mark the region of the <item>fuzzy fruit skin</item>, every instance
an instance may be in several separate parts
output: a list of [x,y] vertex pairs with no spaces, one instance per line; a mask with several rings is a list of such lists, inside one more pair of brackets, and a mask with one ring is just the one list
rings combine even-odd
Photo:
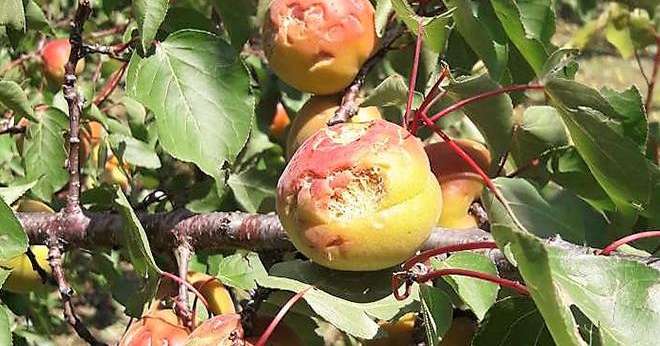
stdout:
[[[301,346],[305,345],[302,339],[288,326],[282,320],[280,322],[270,336],[266,344],[268,346]],[[267,316],[257,316],[253,321],[253,332],[256,336],[247,337],[246,341],[251,344],[255,344],[268,327],[273,320],[273,317]]]
[[291,122],[287,112],[283,105],[278,102],[276,107],[276,111],[269,128],[272,135],[279,139],[283,138],[284,135]]
[[354,271],[378,270],[398,264],[411,256],[428,237],[432,227],[436,224],[442,209],[442,195],[440,187],[430,170],[428,159],[419,140],[401,127],[383,120],[376,120],[368,123],[344,123],[322,129],[306,141],[293,156],[280,178],[277,187],[277,211],[283,227],[298,250],[319,264],[334,269]]
[[[313,96],[305,103],[298,113],[293,122],[287,138],[286,148],[287,158],[291,158],[297,149],[301,146],[303,142],[314,134],[319,130],[327,126],[327,122],[335,113],[339,106],[341,99],[340,95],[334,95],[330,96]],[[350,119],[350,122],[357,123],[370,121],[383,118],[377,107],[366,107],[359,109],[357,114]]]
[[366,340],[364,344],[366,346],[388,346],[409,345],[413,344],[413,335],[416,318],[416,313],[407,313],[397,320],[392,322],[388,322],[381,324],[381,328],[387,332],[387,336],[382,338],[370,340]]
[[187,346],[235,346],[244,345],[244,333],[242,328],[240,315],[236,314],[226,314],[213,317],[205,321],[192,332],[185,344]]
[[470,346],[472,343],[472,339],[477,329],[477,323],[471,319],[467,317],[458,317],[453,320],[451,325],[449,329],[445,334],[441,342],[440,341],[440,346]]
[[171,309],[155,309],[145,315],[131,326],[119,343],[119,346],[154,346],[158,345],[179,346],[184,346],[189,334],[188,329],[181,325],[175,312]]
[[[38,272],[33,269],[31,262],[26,254],[21,254],[3,263],[0,263],[0,266],[11,269],[11,272],[2,286],[2,289],[15,293],[24,294],[31,292],[44,292],[54,288],[43,282]],[[41,245],[37,245],[29,247],[35,256],[40,267],[44,269],[46,273],[51,274],[52,270],[48,262],[48,247]]]
[[[476,220],[468,212],[470,205],[481,194],[484,184],[482,178],[475,172],[443,141],[425,146],[431,165],[431,169],[436,176],[442,187],[443,201],[443,211],[437,226],[453,229],[462,229],[473,228],[477,226]],[[487,170],[491,161],[490,153],[486,147],[475,141],[464,139],[457,139],[453,141],[460,146],[482,169]]]
[[[65,71],[64,67],[67,62],[68,61],[71,47],[68,39],[55,39],[57,40],[52,40],[46,43],[42,49],[41,54],[43,62],[43,71],[49,81],[54,84],[59,85],[63,83]],[[76,66],[76,74],[80,74],[84,69],[85,64],[83,60],[79,60]]]
[[264,50],[272,69],[283,81],[301,91],[324,95],[336,93],[347,87],[356,76],[358,71],[374,50],[376,39],[374,19],[374,8],[368,0],[274,0],[270,5],[263,28],[264,40]]

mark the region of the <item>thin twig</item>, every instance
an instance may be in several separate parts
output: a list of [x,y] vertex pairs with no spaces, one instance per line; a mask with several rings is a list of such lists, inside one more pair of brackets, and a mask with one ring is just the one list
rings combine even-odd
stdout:
[[191,314],[188,304],[188,288],[182,282],[186,282],[190,258],[191,260],[191,252],[190,245],[185,241],[175,249],[175,255],[177,262],[179,274],[178,274],[182,281],[179,284],[178,295],[176,300],[175,309],[176,313],[182,320],[185,325],[190,328],[194,328],[195,322],[195,316]]
[[653,102],[654,90],[660,64],[660,35],[656,35],[656,53],[653,62],[653,69],[648,86],[645,105],[645,108],[648,114],[651,111],[652,103]]
[[650,82],[649,78],[646,73],[642,64],[640,56],[638,50],[635,50],[634,52],[634,56],[639,69],[642,76],[648,88],[649,84],[650,86]]
[[0,76],[4,75],[7,72],[15,67],[23,64],[27,60],[35,58],[38,55],[34,53],[29,53],[31,54],[24,54],[20,56],[16,59],[10,62],[4,66],[0,70]]
[[41,279],[42,283],[47,284],[57,285],[57,283],[53,277],[43,268],[42,268],[33,252],[29,246],[25,254],[29,260],[31,264],[33,270],[36,271]]
[[[415,119],[411,119],[411,114],[412,106],[414,98],[414,94],[418,72],[419,64],[423,39],[424,26],[420,20],[418,23],[418,33],[416,41],[414,56],[413,61],[413,65],[410,74],[408,89],[408,97],[402,123],[403,127],[407,129],[408,127],[408,123],[412,121],[412,129],[411,133],[415,134],[416,130],[416,123]],[[412,117],[416,118],[416,116]]]
[[327,122],[328,126],[346,122],[356,114],[358,109],[357,100],[361,89],[364,83],[366,77],[370,71],[385,55],[389,51],[392,44],[403,32],[400,26],[395,24],[386,31],[383,37],[381,46],[376,53],[371,56],[362,66],[358,72],[354,80],[345,90],[340,106],[332,117]]
[[117,26],[106,29],[100,30],[89,34],[90,37],[96,39],[104,37],[113,35],[124,32],[128,25],[128,23],[124,24],[122,24]]

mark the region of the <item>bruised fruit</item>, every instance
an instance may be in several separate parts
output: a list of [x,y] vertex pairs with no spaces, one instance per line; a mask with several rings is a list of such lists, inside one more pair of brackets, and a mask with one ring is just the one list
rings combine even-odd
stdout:
[[171,309],[153,309],[130,327],[124,336],[119,342],[119,346],[152,346],[157,345],[180,346],[185,345],[189,334],[189,330],[181,324],[175,312]]
[[244,338],[240,315],[236,314],[227,314],[214,317],[205,321],[191,333],[185,345],[188,346],[233,346],[244,345]]
[[[266,346],[303,346],[304,344],[303,340],[290,328],[282,321],[281,321],[274,330],[266,342]],[[268,316],[257,316],[252,322],[252,331],[255,336],[247,337],[246,339],[250,344],[255,344],[263,333],[264,333],[274,319]]]
[[[309,99],[300,110],[294,120],[287,139],[287,157],[290,158],[301,145],[307,139],[321,129],[327,126],[327,122],[335,113],[339,106],[342,97],[336,94],[331,96],[315,96]],[[357,114],[351,118],[350,122],[357,123],[370,121],[382,118],[381,114],[377,107],[360,108]]]
[[[70,43],[68,39],[57,39],[49,41],[45,44],[41,51],[41,56],[43,63],[43,70],[45,75],[50,82],[57,85],[61,85],[63,83],[65,72],[64,66],[68,61],[71,48]],[[76,66],[76,74],[80,74],[84,69],[84,60],[80,59]]]
[[[26,254],[21,254],[5,262],[0,262],[0,267],[11,270],[11,272],[2,286],[2,289],[16,293],[43,292],[53,288],[44,283],[38,272],[34,270],[31,262],[29,258]],[[51,268],[48,262],[48,247],[41,245],[30,246],[30,248],[39,265],[46,273],[51,274]]]
[[277,103],[276,110],[275,114],[272,120],[269,128],[272,135],[278,138],[283,138],[284,135],[290,123],[290,119],[284,107],[281,103]]
[[270,5],[263,28],[264,50],[271,67],[280,79],[299,90],[316,94],[331,94],[339,92],[349,85],[374,49],[376,38],[374,19],[374,9],[369,0],[273,0]]
[[445,334],[440,342],[440,346],[468,346],[472,344],[472,339],[475,332],[476,332],[477,326],[476,322],[471,319],[467,317],[458,317],[453,320],[451,325],[449,329]]
[[381,329],[387,332],[387,336],[382,338],[365,341],[364,346],[387,346],[410,345],[414,344],[413,341],[413,336],[416,318],[416,313],[407,313],[397,320],[392,322],[381,323]]
[[[472,203],[481,193],[484,186],[483,179],[464,161],[456,154],[446,142],[439,142],[425,146],[431,165],[431,169],[442,186],[443,206],[442,214],[438,223],[439,226],[454,229],[473,228],[477,226],[475,218],[468,213],[469,208]],[[453,141],[466,152],[483,170],[487,170],[491,161],[490,153],[485,146],[475,141],[464,139],[457,139]]]
[[322,129],[306,141],[293,156],[279,180],[277,188],[277,212],[284,228],[297,249],[317,263],[333,269],[357,271],[378,270],[395,265],[410,257],[427,238],[432,228],[437,222],[442,209],[442,195],[440,186],[430,170],[428,160],[420,140],[401,127],[383,120],[376,120],[368,123],[344,123]]

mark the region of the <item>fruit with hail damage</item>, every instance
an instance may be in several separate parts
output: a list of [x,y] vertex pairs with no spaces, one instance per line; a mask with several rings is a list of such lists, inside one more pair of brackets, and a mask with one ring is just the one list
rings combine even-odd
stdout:
[[358,71],[374,50],[376,39],[374,19],[374,9],[369,0],[273,0],[270,5],[263,28],[264,50],[272,69],[283,81],[301,91],[324,95],[336,93],[346,88],[357,75]]
[[194,330],[190,335],[185,345],[188,346],[233,346],[244,345],[244,334],[241,322],[241,316],[235,313],[216,316],[205,321]]
[[[321,129],[327,126],[327,122],[335,113],[339,106],[341,99],[341,95],[334,95],[330,96],[314,96],[307,101],[300,110],[292,123],[287,140],[286,150],[287,154],[287,159],[291,157],[304,141]],[[359,109],[357,114],[351,118],[350,122],[357,123],[370,121],[382,118],[381,114],[377,107],[365,107]]]
[[297,249],[317,263],[333,269],[356,271],[378,270],[398,264],[410,257],[427,238],[432,228],[437,222],[442,209],[442,195],[440,186],[430,170],[428,159],[420,140],[401,127],[383,120],[376,120],[368,123],[344,123],[322,129],[306,141],[293,156],[280,178],[277,188],[277,212],[284,228]]
[[[446,142],[438,142],[426,146],[425,150],[428,155],[432,170],[442,187],[443,211],[437,226],[455,229],[462,229],[478,227],[474,217],[468,213],[471,204],[479,197],[484,186],[484,180],[467,163],[458,156]],[[466,139],[457,139],[453,141],[468,154],[483,170],[487,170],[491,162],[490,153],[486,147],[480,143]]]
[[157,309],[152,310],[131,326],[120,341],[118,346],[147,346],[158,345],[181,346],[185,345],[189,334],[189,331],[180,321],[175,312],[171,309]]
[[[65,65],[68,61],[71,48],[70,43],[68,39],[56,39],[48,42],[44,45],[41,51],[41,56],[43,64],[43,71],[49,82],[55,85],[60,85],[63,83],[65,72]],[[82,59],[77,62],[75,73],[80,74],[84,69],[85,63]]]

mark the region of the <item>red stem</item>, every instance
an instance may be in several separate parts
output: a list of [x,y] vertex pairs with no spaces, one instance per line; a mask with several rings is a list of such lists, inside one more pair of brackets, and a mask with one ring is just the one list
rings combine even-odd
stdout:
[[531,90],[540,90],[544,89],[544,86],[540,84],[526,84],[522,85],[513,85],[505,87],[500,89],[494,90],[473,96],[466,99],[461,100],[441,111],[430,117],[430,120],[433,122],[437,121],[438,119],[451,113],[467,105],[495,96],[510,92],[518,91]]
[[529,291],[526,286],[516,281],[501,278],[490,274],[458,268],[451,268],[449,269],[444,269],[433,271],[427,274],[416,277],[415,281],[420,282],[424,282],[438,278],[443,276],[452,275],[467,276],[491,282],[499,285],[503,287],[507,287],[514,290],[523,295],[530,295]]
[[126,61],[117,71],[113,72],[108,81],[104,87],[98,95],[94,98],[93,102],[97,107],[106,100],[112,93],[117,87],[127,68],[128,64]]
[[[421,52],[422,45],[423,41],[423,31],[424,29],[421,20],[418,24],[418,33],[415,50],[413,64],[410,77],[409,78],[409,87],[408,98],[405,112],[403,118],[403,127],[406,128],[409,120],[413,102],[414,98],[414,93],[416,85],[416,81],[418,73],[419,63]],[[413,124],[413,129],[417,126]]]
[[309,286],[299,292],[287,301],[282,307],[278,313],[273,319],[267,328],[263,333],[255,344],[255,346],[264,346],[275,329],[291,307],[299,300],[301,299],[306,292],[310,290],[314,286]]
[[183,279],[176,275],[172,274],[168,272],[162,272],[161,275],[178,283],[184,285],[191,291],[200,299],[207,309],[208,309],[209,306],[207,301],[201,293],[190,283],[187,280]]
[[427,260],[432,257],[437,256],[448,253],[468,250],[485,249],[492,249],[497,248],[497,243],[490,241],[486,241],[482,242],[477,242],[451,245],[434,249],[428,250],[417,255],[413,257],[407,261],[402,266],[404,270],[408,270],[413,267],[416,263],[423,262]]
[[656,53],[654,59],[654,64],[651,77],[648,86],[647,95],[645,104],[646,112],[648,113],[651,111],[653,96],[655,85],[657,75],[660,63],[660,35],[656,35]]
[[437,81],[435,83],[431,88],[419,107],[420,111],[425,109],[428,110],[437,99],[437,97],[440,93],[441,90],[440,85],[449,74],[449,68],[443,63],[442,69]]
[[621,246],[628,243],[638,240],[648,238],[655,238],[660,237],[660,231],[649,231],[632,234],[628,236],[624,237],[613,242],[600,251],[597,254],[606,256],[617,250]]

